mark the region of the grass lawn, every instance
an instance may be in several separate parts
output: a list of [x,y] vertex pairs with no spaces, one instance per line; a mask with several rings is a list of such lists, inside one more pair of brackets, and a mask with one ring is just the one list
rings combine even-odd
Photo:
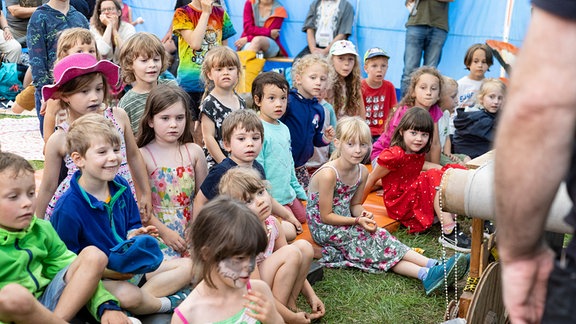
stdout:
[[[358,270],[342,269],[324,269],[324,280],[314,284],[313,288],[326,307],[326,316],[317,323],[442,323],[446,306],[446,297],[443,289],[437,294],[430,296],[426,296],[420,280],[405,277],[391,272],[379,274],[368,274]],[[401,228],[394,234],[404,243],[409,246],[424,249],[426,257],[440,258],[442,254],[441,246],[437,241],[440,234],[440,227],[436,224],[433,229],[424,234],[417,235],[407,234],[405,228]],[[470,220],[458,218],[463,223],[461,228],[465,229],[469,228]],[[305,300],[301,297],[298,303],[302,309],[308,309]],[[458,286],[458,295],[462,293],[464,283],[460,282]],[[450,300],[454,297],[454,287],[449,287]],[[447,256],[453,255],[453,251],[446,249]]]

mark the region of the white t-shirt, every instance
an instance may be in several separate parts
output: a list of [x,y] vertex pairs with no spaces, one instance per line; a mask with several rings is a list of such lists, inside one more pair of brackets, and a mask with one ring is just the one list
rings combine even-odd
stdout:
[[476,95],[481,86],[482,80],[478,80],[480,81],[470,79],[467,75],[457,81],[458,83],[458,92],[457,96],[458,100],[457,108],[463,108],[470,107],[475,105]]

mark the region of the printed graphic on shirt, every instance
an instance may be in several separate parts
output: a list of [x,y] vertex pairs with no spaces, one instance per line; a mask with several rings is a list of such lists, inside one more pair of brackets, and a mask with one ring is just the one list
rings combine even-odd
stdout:
[[379,126],[384,124],[385,113],[384,108],[385,110],[384,104],[386,99],[385,95],[380,95],[378,96],[368,96],[366,99],[366,124],[373,126]]

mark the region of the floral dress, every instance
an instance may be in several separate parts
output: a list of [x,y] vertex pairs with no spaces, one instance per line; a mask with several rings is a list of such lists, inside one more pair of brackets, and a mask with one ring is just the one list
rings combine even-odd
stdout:
[[[222,139],[222,124],[224,120],[233,110],[223,105],[220,101],[210,94],[202,101],[200,108],[202,114],[206,115],[209,119],[213,121],[215,128],[215,138],[222,152],[225,156],[229,156],[224,147]],[[208,149],[204,145],[203,150],[206,157],[207,163],[209,169],[217,163],[208,151]],[[246,104],[243,98],[237,95],[239,101],[240,109],[246,109]]]
[[[126,145],[124,137],[124,132],[114,117],[112,108],[109,107],[103,111],[104,118],[111,120],[121,137],[120,150],[122,156],[122,160],[117,174],[122,176],[129,183],[132,194],[136,200],[136,194],[133,180],[129,168],[126,156]],[[66,177],[58,186],[46,210],[45,219],[49,220],[53,212],[55,206],[58,200],[66,191],[70,185],[70,181],[72,176],[78,169],[72,160],[69,154],[65,154],[64,161],[67,168],[68,169]],[[62,129],[66,134],[70,126],[66,121],[63,122],[56,127]]]
[[[368,232],[360,226],[330,225],[321,222],[319,206],[319,192],[308,192],[307,213],[308,224],[314,241],[322,247],[322,258],[320,262],[330,268],[343,267],[351,267],[372,273],[377,273],[387,271],[394,266],[402,259],[410,248],[399,241],[384,228],[379,228],[373,233]],[[318,170],[328,167],[333,169],[336,174],[336,184],[333,195],[333,212],[341,216],[352,217],[350,209],[350,202],[361,182],[361,170],[358,166],[358,181],[353,185],[348,185],[341,181],[337,169],[330,165],[325,165]]]
[[[149,175],[152,201],[154,215],[164,224],[170,229],[174,231],[184,238],[186,227],[191,218],[195,188],[195,178],[194,169],[191,164],[187,166],[169,167],[158,166],[152,152],[147,145],[143,148],[146,149],[152,158],[155,168]],[[161,248],[164,255],[164,259],[167,260],[188,256],[188,251],[182,254],[175,251],[166,245],[162,244]],[[192,161],[188,148],[184,146],[191,161]]]

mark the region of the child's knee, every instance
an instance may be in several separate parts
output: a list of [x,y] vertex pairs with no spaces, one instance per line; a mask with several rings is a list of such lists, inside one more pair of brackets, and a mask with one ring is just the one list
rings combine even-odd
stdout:
[[88,246],[81,251],[78,255],[78,261],[81,262],[81,265],[93,270],[102,271],[106,268],[108,261],[107,255],[95,246]]
[[295,245],[300,250],[303,259],[313,259],[314,251],[313,247],[311,243],[305,240],[298,240],[292,243],[292,245]]
[[19,284],[11,283],[0,289],[0,313],[12,315],[17,315],[30,314],[34,308],[34,304],[37,302],[34,296],[25,288]]
[[140,306],[143,301],[143,297],[141,289],[138,287],[129,283],[125,282],[112,291],[113,295],[117,298],[120,303],[120,306],[124,309],[134,309]]

